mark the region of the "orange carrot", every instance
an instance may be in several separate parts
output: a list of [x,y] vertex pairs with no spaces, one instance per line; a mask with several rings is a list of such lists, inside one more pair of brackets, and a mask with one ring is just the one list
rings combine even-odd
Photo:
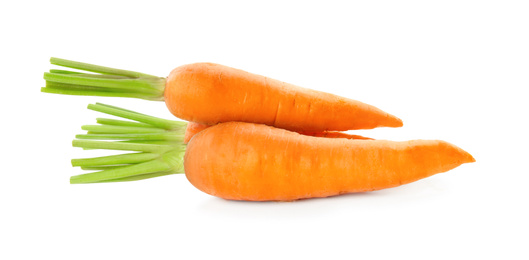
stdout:
[[208,194],[231,200],[268,201],[287,201],[307,198],[332,196],[347,193],[371,191],[394,187],[419,180],[437,173],[448,171],[462,164],[476,161],[471,155],[459,148],[446,142],[437,140],[418,140],[402,142],[376,140],[354,141],[356,140],[311,137],[264,125],[236,122],[217,124],[200,132],[187,145],[184,161],[185,174],[189,181],[197,188]]
[[[332,131],[325,131],[323,132],[300,132],[300,134],[319,137],[336,138],[341,138],[361,140],[372,140],[374,139],[358,135],[352,135],[340,132]],[[211,126],[194,122],[188,122],[185,133],[184,139],[184,143],[187,144],[191,138],[199,132]]]
[[118,97],[129,97],[160,101],[164,100],[169,110],[177,117],[186,120],[211,125],[223,122],[234,121],[248,122],[264,124],[294,131],[316,132],[331,131],[342,131],[356,129],[369,129],[377,127],[399,127],[403,125],[400,119],[368,104],[331,94],[303,88],[276,80],[229,67],[211,63],[198,63],[181,66],[173,70],[167,78],[163,78],[137,72],[116,69],[60,59],[52,58],[50,62],[56,65],[98,73],[84,73],[61,70],[52,70],[44,74],[47,86],[41,90],[48,93],[79,95],[88,95]]
[[187,120],[212,125],[222,122],[237,121],[259,123],[295,131],[308,131],[319,132],[329,130],[341,131],[355,129],[367,129],[382,126],[399,127],[403,125],[401,120],[372,106],[353,100],[326,93],[303,88],[255,74],[221,65],[209,63],[196,63],[176,68],[168,75],[164,96],[168,108],[175,116]]
[[211,126],[203,124],[202,124],[194,122],[188,122],[185,133],[184,138],[184,143],[187,144],[192,137],[201,131]]
[[354,139],[357,140],[375,140],[372,138],[366,137],[358,135],[353,135],[341,132],[335,131],[326,131],[322,132],[299,132],[300,134],[317,137],[336,138]]
[[222,123],[205,129],[194,136],[186,146],[182,142],[186,123],[158,118],[116,107],[97,103],[89,105],[90,109],[130,120],[98,118],[99,125],[88,125],[81,127],[89,133],[76,136],[72,146],[83,148],[121,150],[135,152],[93,158],[73,159],[71,165],[96,171],[71,177],[70,183],[92,183],[134,181],[184,172],[191,183],[202,191],[221,198],[237,200],[293,200],[306,198],[331,196],[344,193],[369,191],[393,187],[415,181],[456,167],[462,164],[475,161],[471,155],[459,148],[446,142],[435,140],[418,140],[403,142],[375,140],[354,140],[343,138],[330,138],[314,137],[259,124],[236,122]]

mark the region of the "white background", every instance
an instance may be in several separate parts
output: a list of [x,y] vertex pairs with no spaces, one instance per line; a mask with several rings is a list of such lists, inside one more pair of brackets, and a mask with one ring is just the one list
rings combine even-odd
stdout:
[[[0,259],[396,259],[528,259],[528,189],[527,92],[529,81],[529,7],[527,1],[406,1],[344,1],[298,2],[280,1],[246,2],[160,1],[134,2],[92,1],[80,3],[73,1],[19,1],[0,5],[2,91],[1,98],[2,128],[2,164],[0,186]],[[220,63],[302,86],[353,98],[376,106],[403,119],[404,127],[395,130],[387,128],[353,132],[376,138],[397,140],[420,139],[442,139],[458,145],[472,154],[478,161],[405,186],[381,191],[286,203],[262,203],[226,201],[197,191],[182,174],[131,183],[84,185],[69,185],[68,178],[81,171],[70,166],[70,159],[94,155],[70,146],[81,125],[93,123],[100,114],[85,109],[88,103],[102,102],[172,119],[162,102],[109,98],[60,96],[38,92],[44,84],[41,73],[53,67],[47,61],[52,56],[166,76],[175,66],[200,61]]]

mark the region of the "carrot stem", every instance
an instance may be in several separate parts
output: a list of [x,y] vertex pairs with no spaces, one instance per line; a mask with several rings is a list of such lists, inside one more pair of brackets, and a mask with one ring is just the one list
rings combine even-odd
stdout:
[[108,180],[102,181],[97,182],[99,183],[120,182],[124,182],[142,180],[157,177],[173,174],[175,174],[174,172],[170,171],[163,171],[159,172],[144,174],[133,176]]
[[[96,170],[93,172],[71,177],[71,183],[87,183],[133,181],[156,177],[183,172],[183,156],[185,152],[185,146],[183,142],[185,128],[187,123],[154,117],[117,107],[98,103],[89,105],[87,108],[100,112],[128,119],[134,121],[98,118],[99,125],[85,125],[81,128],[89,132],[76,136],[72,143],[73,146],[85,149],[102,149],[132,151],[137,153],[130,153],[90,158],[72,159],[72,166],[79,166],[84,170]],[[100,141],[102,140],[118,140],[116,141]]]
[[45,93],[61,94],[72,95],[85,95],[98,96],[119,97],[142,98],[149,96],[156,99],[156,95],[149,95],[144,93],[132,92],[128,92],[125,90],[116,89],[112,88],[100,88],[91,86],[70,84],[66,83],[46,81],[46,87],[41,88],[41,91]]
[[138,72],[119,69],[90,64],[81,62],[74,61],[63,59],[52,57],[50,59],[50,63],[56,65],[71,68],[88,71],[93,72],[104,74],[117,75],[135,78],[145,77],[146,78],[158,78],[158,77],[151,75]]
[[124,109],[100,103],[94,104],[88,104],[88,109],[120,117],[136,121],[154,126],[160,128],[169,130],[172,129],[185,129],[187,123],[180,121],[178,121],[163,119],[147,115]]
[[128,134],[84,134],[76,135],[76,138],[81,139],[87,139],[110,140],[126,140],[147,141],[151,140],[158,141],[166,140],[171,141],[171,140],[176,141],[181,140],[184,136],[175,134],[168,132],[170,133],[150,133]]
[[75,75],[85,77],[105,78],[110,79],[126,79],[129,77],[115,75],[97,74],[89,73],[85,73],[73,71],[64,70],[54,69],[50,69],[49,72],[53,74],[60,74]]
[[80,128],[87,131],[91,131],[93,133],[109,134],[118,133],[161,133],[168,132],[167,130],[163,129],[148,127],[126,126],[104,125],[84,125]]
[[92,76],[85,76],[74,74],[70,74],[52,73],[44,72],[44,79],[48,81],[53,82],[64,83],[74,85],[88,86],[102,88],[121,89],[126,90],[132,87],[135,92],[145,93],[150,94],[155,94],[159,91],[155,87],[150,85],[145,81],[138,81],[134,79],[127,79],[129,78],[119,79],[107,78]]
[[[173,159],[179,159],[171,157],[181,157],[181,154],[172,152],[174,153],[167,153],[161,158],[127,166],[90,173],[70,177],[70,183],[74,184],[83,183],[91,183],[109,180],[113,180],[151,173],[172,171],[172,173],[183,172],[183,166],[182,157],[180,161]],[[182,166],[178,168],[178,162]]]
[[43,73],[46,81],[46,86],[41,89],[42,92],[48,93],[74,95],[107,96],[112,97],[121,97],[140,98],[150,100],[163,100],[163,94],[165,87],[165,78],[137,72],[112,68],[79,62],[56,58],[51,58],[50,63],[60,66],[87,71],[92,73],[86,73],[66,70],[52,69],[48,72]]
[[143,162],[154,159],[161,155],[154,153],[129,153],[131,154],[126,154],[107,156],[91,158],[83,159],[71,159],[72,166],[82,166],[86,167],[93,166],[114,165],[129,164]]
[[98,124],[105,125],[124,126],[142,127],[146,128],[148,127],[153,128],[157,128],[153,126],[148,124],[137,122],[128,121],[122,120],[113,119],[103,118],[96,118]]
[[112,169],[123,167],[131,165],[132,164],[125,164],[121,165],[111,165],[93,166],[81,166],[79,167],[83,170],[92,171],[98,171]]
[[[146,144],[165,145],[174,145],[175,141],[165,140],[128,140],[124,141],[118,141],[124,143],[142,144]],[[178,143],[180,141],[179,139]]]
[[73,140],[72,145],[74,147],[86,148],[95,149],[120,150],[129,151],[148,152],[153,153],[162,153],[173,149],[173,147],[169,145],[145,144],[130,143],[116,142],[100,141],[86,140]]

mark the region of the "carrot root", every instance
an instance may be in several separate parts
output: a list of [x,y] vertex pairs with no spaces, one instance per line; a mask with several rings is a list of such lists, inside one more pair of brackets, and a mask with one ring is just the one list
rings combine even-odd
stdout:
[[378,127],[399,127],[403,125],[402,120],[374,106],[355,100],[323,92],[305,88],[245,71],[214,63],[195,63],[181,66],[173,70],[167,78],[164,100],[171,113],[177,117],[185,120],[210,125],[226,122],[245,122],[268,125],[296,132],[305,131],[319,132],[328,131],[343,131],[359,129],[370,129]]
[[[298,132],[301,134],[305,135],[318,137],[335,138],[340,138],[360,140],[375,140],[371,138],[358,135],[353,135],[341,132],[333,131],[325,131],[323,132]],[[184,138],[184,143],[187,144],[191,139],[195,135],[201,131],[211,126],[204,124],[193,122],[188,122]]]
[[307,198],[324,197],[348,193],[372,191],[394,187],[419,180],[454,168],[464,163],[475,162],[474,158],[462,149],[446,142],[437,140],[416,140],[401,142],[378,140],[365,140],[359,141],[340,138],[322,138],[307,136],[264,125],[236,122],[219,124],[204,130],[191,139],[187,146],[184,163],[187,178],[195,187],[211,195],[231,200],[270,201],[288,201]]

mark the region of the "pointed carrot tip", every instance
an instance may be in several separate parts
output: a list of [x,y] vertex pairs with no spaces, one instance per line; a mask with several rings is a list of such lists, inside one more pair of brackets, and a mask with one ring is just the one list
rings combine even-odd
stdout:
[[396,127],[402,127],[403,126],[403,122],[400,118],[396,118],[397,120]]
[[471,163],[476,162],[475,158],[469,153],[464,150],[460,148],[459,148],[462,159],[462,163]]
[[469,153],[461,148],[445,141],[440,141],[440,144],[445,147],[444,151],[445,151],[449,158],[455,162],[459,165],[467,163],[471,163],[476,162],[475,158]]
[[468,156],[468,163],[471,163],[476,162],[475,158],[470,154],[468,153],[467,152]]
[[403,125],[403,121],[399,118],[395,116],[391,115],[388,115],[388,119],[389,119],[387,122],[387,126],[392,127],[402,127]]

